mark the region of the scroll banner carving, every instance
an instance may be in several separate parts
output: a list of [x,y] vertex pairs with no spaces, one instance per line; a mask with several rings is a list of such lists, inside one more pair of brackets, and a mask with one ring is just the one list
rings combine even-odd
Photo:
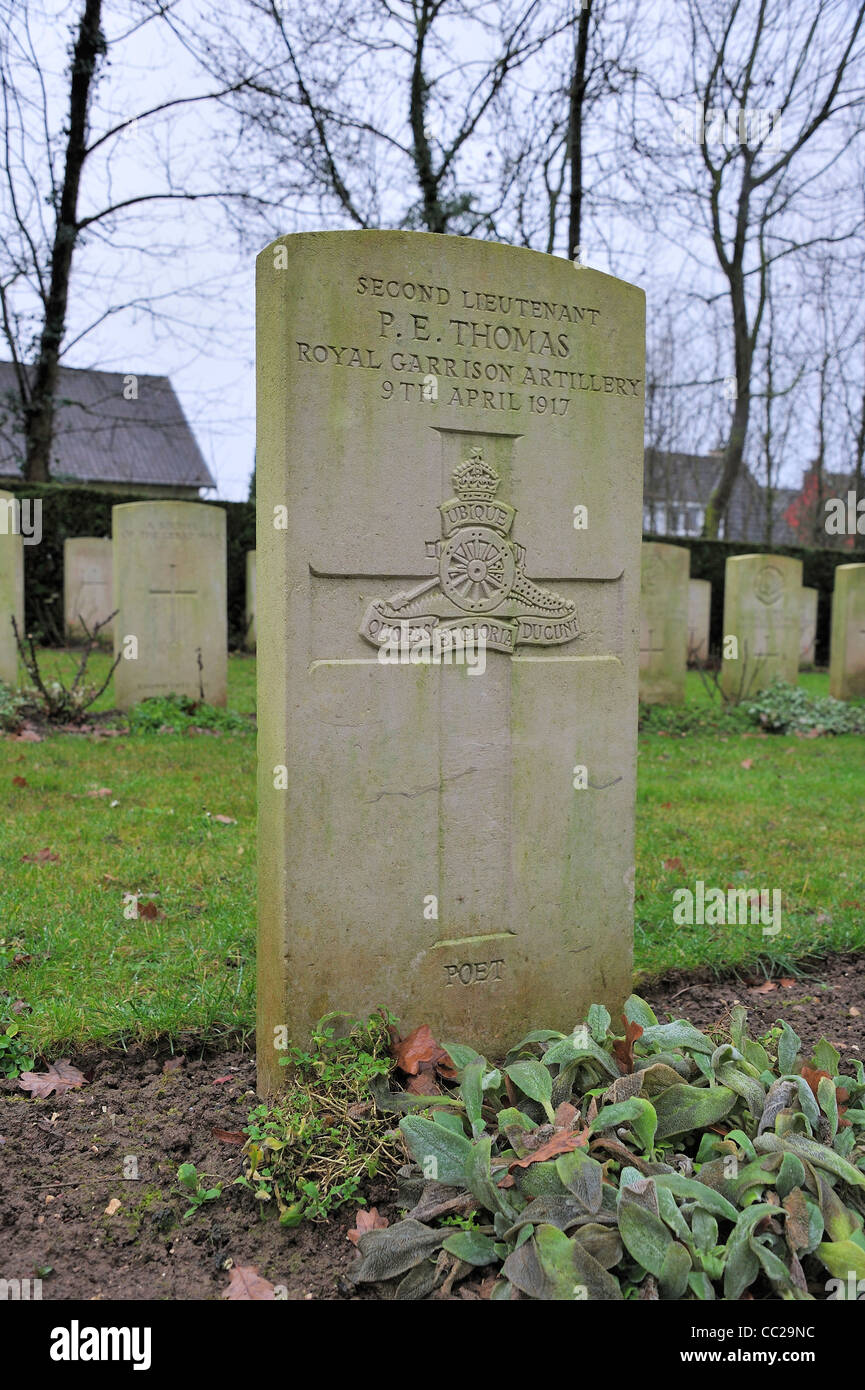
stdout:
[[512,654],[518,645],[552,645],[570,642],[580,635],[574,603],[530,580],[523,569],[525,549],[509,537],[517,509],[495,498],[501,478],[476,447],[451,475],[456,496],[440,505],[442,538],[427,543],[427,554],[439,560],[439,573],[407,591],[370,603],[360,629],[361,635],[376,646],[442,651],[472,645]]

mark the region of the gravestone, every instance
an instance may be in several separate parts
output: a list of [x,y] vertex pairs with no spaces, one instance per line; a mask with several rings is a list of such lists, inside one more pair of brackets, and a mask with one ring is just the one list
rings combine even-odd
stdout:
[[836,566],[835,573],[832,614],[830,660],[830,695],[840,699],[847,699],[865,696],[865,564]]
[[330,1009],[362,1016],[385,1004],[406,1030],[427,1023],[442,1040],[464,1040],[494,1056],[534,1025],[570,1030],[595,998],[616,1011],[630,989],[645,299],[635,287],[551,256],[487,242],[417,233],[364,231],[303,234],[282,238],[262,252],[257,263],[258,401],[257,499],[263,599],[258,606],[259,776],[259,1087],[265,1094],[283,1079],[279,1047],[302,1037]]
[[[96,624],[109,617],[113,610],[112,559],[112,540],[92,537],[66,538],[64,545],[64,607],[67,638],[74,641],[85,636],[82,618],[91,632]],[[111,642],[113,623],[108,623],[98,634],[100,640]]]
[[117,705],[124,709],[147,697],[175,694],[204,699],[211,704],[225,705],[227,668],[226,520],[223,508],[180,501],[127,503],[112,508],[114,605],[118,612],[114,625],[115,653],[124,652],[114,676]]
[[688,598],[688,662],[699,663],[707,661],[709,652],[710,614],[711,606],[711,581],[690,579]]
[[18,653],[11,619],[15,617],[19,634],[24,635],[24,587],[23,544],[18,517],[16,499],[8,492],[0,492],[0,680],[13,687],[18,685]]
[[[729,557],[726,562],[723,631],[723,654],[720,681],[725,696],[734,698],[755,695],[777,677],[793,685],[797,683],[801,630],[800,598],[802,562],[791,557],[768,554]],[[735,657],[730,641],[735,638]]]
[[645,541],[641,546],[639,697],[645,703],[677,704],[684,702],[688,636],[689,584],[690,554],[684,547]]
[[246,557],[246,594],[245,617],[245,638],[244,645],[248,650],[255,651],[257,643],[256,630],[256,551],[249,551]]
[[814,667],[816,643],[818,591],[812,587],[803,587],[800,592],[800,652],[799,661],[800,669]]

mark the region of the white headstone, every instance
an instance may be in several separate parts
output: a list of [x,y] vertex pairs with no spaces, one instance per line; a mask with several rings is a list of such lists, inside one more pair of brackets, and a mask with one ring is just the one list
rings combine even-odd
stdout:
[[[281,1083],[279,1040],[302,1037],[330,1009],[366,1015],[384,1002],[408,1028],[428,1022],[438,1037],[483,1045],[491,1056],[539,1020],[569,1030],[595,998],[617,1009],[630,988],[644,352],[643,293],[634,287],[551,256],[467,238],[378,231],[300,234],[273,244],[258,256],[258,551],[262,564],[262,598],[257,607],[259,734],[259,1084],[264,1092]],[[447,647],[456,633],[468,638],[468,651]]]
[[817,589],[803,586],[800,592],[800,614],[801,618],[800,641],[800,655],[799,662],[800,668],[811,668],[815,665],[818,593]]
[[[75,641],[86,635],[81,619],[91,633],[97,624],[108,618],[113,611],[112,540],[92,537],[66,538],[64,545],[64,606],[67,637]],[[113,634],[113,623],[108,623],[97,633],[101,640],[110,642]]]
[[20,636],[24,631],[24,591],[23,546],[16,498],[6,492],[0,492],[0,680],[13,687],[18,684],[18,653],[12,623],[14,615]]
[[124,709],[147,697],[175,694],[204,699],[210,704],[225,705],[227,672],[226,521],[223,508],[180,501],[126,503],[112,508],[115,627],[115,652],[124,653],[114,677],[117,705]]
[[710,616],[711,604],[711,584],[708,580],[689,579],[688,615],[688,661],[696,664],[706,662],[709,654]]
[[841,700],[865,696],[865,564],[836,566],[835,573],[832,612],[830,661],[830,694]]

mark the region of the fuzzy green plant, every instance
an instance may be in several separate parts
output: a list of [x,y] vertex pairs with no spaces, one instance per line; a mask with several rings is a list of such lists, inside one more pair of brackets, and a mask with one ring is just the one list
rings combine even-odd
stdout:
[[[744,1008],[733,1009],[729,1034],[709,1036],[684,1020],[660,1023],[645,1001],[631,995],[624,1008],[625,1036],[617,1036],[604,1006],[592,1005],[585,1022],[568,1034],[543,1029],[528,1034],[497,1067],[467,1046],[444,1043],[459,1078],[454,1090],[432,1099],[390,1092],[382,1078],[373,1082],[378,1105],[385,1112],[421,1106],[424,1113],[405,1113],[399,1125],[411,1164],[401,1170],[408,1215],[393,1226],[360,1235],[355,1282],[378,1284],[386,1296],[415,1299],[480,1271],[494,1299],[585,1300],[735,1300],[744,1296],[797,1300],[856,1297],[857,1281],[865,1279],[865,1071],[857,1059],[852,1077],[839,1074],[840,1053],[824,1039],[806,1062],[798,1035],[784,1022],[759,1042],[748,1037]],[[469,1229],[455,1229],[442,1220],[458,1211],[476,1213]]]
[[748,715],[768,732],[783,734],[801,732],[828,734],[865,733],[865,703],[838,700],[830,696],[815,696],[801,687],[791,685],[776,679],[762,694],[748,705]]

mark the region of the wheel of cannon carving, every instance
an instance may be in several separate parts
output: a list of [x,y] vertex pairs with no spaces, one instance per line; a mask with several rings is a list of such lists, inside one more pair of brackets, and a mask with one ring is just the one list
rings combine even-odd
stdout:
[[465,611],[473,613],[491,612],[509,595],[515,573],[515,563],[510,544],[489,527],[467,527],[461,529],[442,546],[440,561],[440,577],[442,590],[454,603]]

